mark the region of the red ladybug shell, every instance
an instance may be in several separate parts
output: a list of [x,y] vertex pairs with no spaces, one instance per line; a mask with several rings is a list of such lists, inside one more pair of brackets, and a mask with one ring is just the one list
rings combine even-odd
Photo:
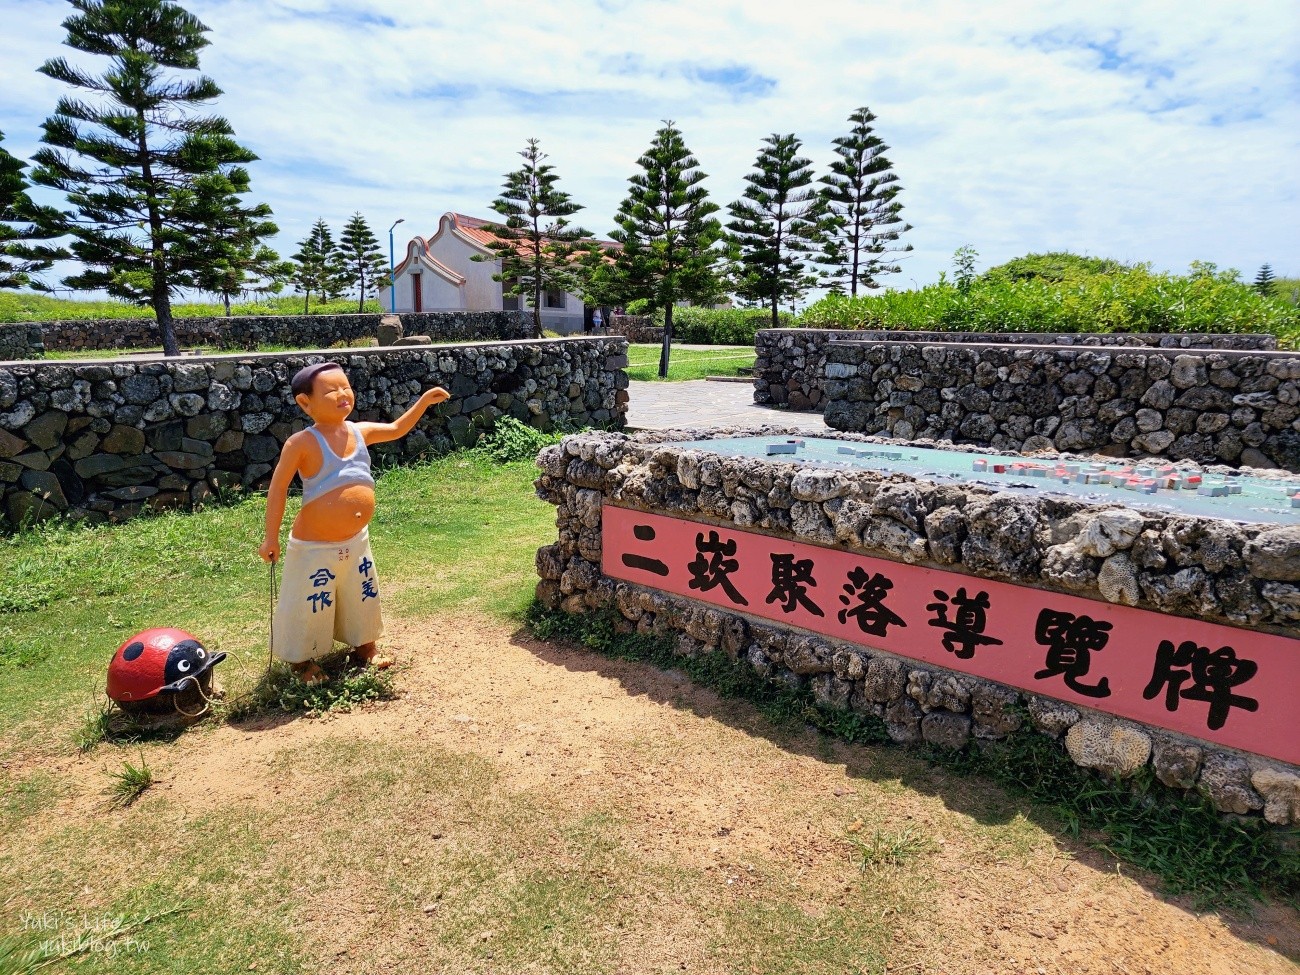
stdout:
[[173,628],[154,628],[139,633],[125,641],[114,654],[109,666],[106,693],[114,702],[136,702],[155,697],[160,693],[179,690],[185,682],[197,678],[225,657],[224,653],[210,655],[197,639],[185,631]]

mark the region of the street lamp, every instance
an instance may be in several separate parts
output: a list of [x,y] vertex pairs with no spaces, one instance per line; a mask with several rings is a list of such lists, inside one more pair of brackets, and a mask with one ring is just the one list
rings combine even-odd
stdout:
[[399,218],[391,225],[389,230],[390,246],[390,311],[395,314],[396,312],[396,302],[394,248],[394,228],[399,224],[404,222],[404,218]]

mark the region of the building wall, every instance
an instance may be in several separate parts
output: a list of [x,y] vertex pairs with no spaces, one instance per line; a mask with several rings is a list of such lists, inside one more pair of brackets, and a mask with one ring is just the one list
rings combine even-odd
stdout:
[[[473,257],[490,255],[456,235],[452,230],[450,217],[445,216],[440,220],[438,232],[427,243],[429,256],[466,279],[458,288],[427,267],[418,272],[423,275],[423,304],[426,311],[456,308],[473,311],[503,310],[502,283],[492,279],[501,269],[497,260],[475,261]],[[566,293],[564,309],[542,308],[543,328],[565,335],[583,332],[584,304],[581,296]],[[413,308],[413,287],[409,279],[418,264],[413,256],[422,249],[421,238],[415,238],[407,244],[407,266],[397,276],[397,312],[407,312]],[[389,288],[379,288],[379,300],[382,307],[390,307]],[[531,302],[521,298],[520,307],[531,313]]]

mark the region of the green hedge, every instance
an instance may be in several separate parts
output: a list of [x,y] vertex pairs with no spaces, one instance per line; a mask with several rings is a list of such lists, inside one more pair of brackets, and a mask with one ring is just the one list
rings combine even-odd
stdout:
[[1056,282],[1041,276],[1018,278],[996,273],[972,280],[966,289],[945,281],[914,291],[895,291],[853,299],[832,294],[806,310],[797,324],[807,327],[866,328],[995,332],[1272,332],[1286,345],[1295,346],[1300,338],[1300,310],[1283,300],[1262,297],[1232,272],[1220,272],[1211,264],[1194,264],[1189,275],[1159,274],[1142,265],[1108,274],[1074,274]]
[[[735,308],[715,309],[692,307],[674,308],[673,319],[674,342],[698,344],[754,346],[756,330],[771,327],[771,310],[758,308],[742,309]],[[782,326],[794,326],[795,317],[783,312],[780,317]],[[662,320],[662,312],[657,317]]]

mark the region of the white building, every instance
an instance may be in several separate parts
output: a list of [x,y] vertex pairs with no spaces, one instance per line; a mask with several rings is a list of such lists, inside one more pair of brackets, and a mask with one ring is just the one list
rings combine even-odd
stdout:
[[[503,283],[493,280],[493,275],[500,273],[500,262],[489,245],[495,239],[486,228],[488,221],[448,211],[440,218],[436,232],[431,238],[416,236],[407,243],[405,255],[394,271],[397,312],[531,310],[531,303],[520,296],[503,296]],[[543,296],[542,323],[544,328],[562,334],[582,332],[591,315],[580,296],[562,292],[548,292]],[[378,292],[380,307],[387,310],[393,307],[387,283]],[[487,258],[476,262],[475,257]]]

